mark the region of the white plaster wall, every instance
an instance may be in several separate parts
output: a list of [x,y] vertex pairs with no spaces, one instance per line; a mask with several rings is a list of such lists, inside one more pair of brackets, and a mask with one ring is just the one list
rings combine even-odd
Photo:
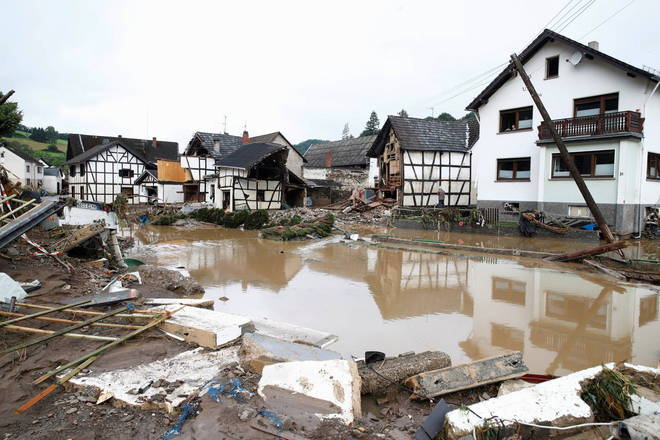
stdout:
[[44,181],[43,188],[46,191],[51,194],[57,194],[57,184],[60,183],[60,191],[62,186],[62,178],[58,176],[53,176],[47,175],[49,176],[44,176],[43,181]]
[[331,168],[329,168],[303,167],[303,177],[306,179],[311,179],[326,180],[328,171]]
[[[26,184],[26,178],[30,177],[26,171],[26,161],[8,149],[4,147],[0,147],[0,164],[6,168],[10,174],[9,177],[12,182],[20,181],[24,187]],[[31,164],[31,170],[34,165],[35,164]]]
[[[545,147],[539,147],[534,143],[538,139],[537,128],[541,120],[538,110],[533,107],[533,129],[499,134],[499,111],[534,105],[520,78],[516,76],[503,85],[479,110],[480,122],[480,138],[473,150],[473,176],[477,182],[478,200],[503,200],[532,201],[543,200],[545,183],[549,176],[540,174],[549,166],[543,160]],[[553,119],[573,117],[573,99],[619,92],[619,110],[642,110],[650,92],[649,81],[640,77],[634,78],[628,77],[624,71],[602,62],[584,58],[576,67],[565,61],[574,52],[573,48],[559,42],[548,43],[525,64],[525,68]],[[496,177],[497,158],[514,158],[531,157],[531,182],[497,182]],[[659,138],[660,97],[657,92],[648,106],[644,131],[646,144],[656,146]],[[559,78],[545,80],[545,58],[560,55]],[[597,191],[596,202],[612,200],[612,195],[604,191]],[[569,152],[582,147],[575,144],[568,144]],[[621,154],[634,153],[630,147]],[[566,199],[575,198],[570,194],[565,194]],[[638,150],[640,143],[636,142]]]
[[380,172],[378,165],[378,159],[376,158],[369,158],[368,179],[368,186],[370,187],[374,187]]
[[158,183],[158,196],[163,203],[183,203],[184,198],[183,195],[183,184],[166,184]]

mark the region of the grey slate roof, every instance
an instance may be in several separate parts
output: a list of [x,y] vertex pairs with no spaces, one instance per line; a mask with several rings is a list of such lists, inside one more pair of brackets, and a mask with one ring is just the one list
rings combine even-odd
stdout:
[[325,158],[328,153],[332,153],[332,166],[335,167],[365,165],[369,161],[366,154],[376,138],[375,135],[331,142],[314,144],[309,147],[304,156],[307,161],[306,167],[325,167]]
[[54,167],[47,167],[45,168],[44,169],[44,175],[47,176],[56,176],[56,177],[60,175],[60,168]]
[[[548,29],[546,29],[518,55],[520,61],[524,64],[548,42],[555,41],[560,41],[573,47],[577,50],[593,58],[602,61],[618,68],[624,71],[631,76],[638,76],[645,77],[652,81],[656,82],[660,81],[660,77],[652,72],[638,68],[606,54]],[[465,108],[469,111],[478,109],[484,103],[507,81],[511,78],[514,69],[511,63]]]
[[[156,140],[156,149],[152,145],[152,140],[137,139],[131,138],[76,134],[69,134],[67,146],[67,163],[78,163],[82,161],[77,156],[81,155],[97,147],[97,152],[103,151],[108,144],[118,142],[126,149],[136,156],[147,163],[155,164],[158,159],[178,160],[178,143],[160,140]],[[87,158],[92,157],[87,154]]]
[[387,141],[390,128],[393,129],[402,149],[406,150],[449,151],[465,152],[472,148],[478,137],[478,122],[471,120],[444,121],[395,116],[389,116],[382,128],[380,133],[367,153],[371,157],[376,157],[381,154]]
[[216,161],[216,166],[223,167],[231,167],[249,169],[256,165],[268,157],[278,152],[288,150],[288,147],[283,145],[267,143],[256,143],[252,144],[248,144],[228,155],[223,157]]
[[[193,139],[193,141],[196,136],[199,140],[202,147],[212,156],[218,158],[232,153],[242,146],[242,137],[219,133],[195,132]],[[214,142],[219,141],[219,152],[214,151]]]
[[3,146],[8,150],[12,152],[24,160],[28,162],[31,162],[36,164],[41,165],[41,164],[38,159],[34,158],[30,154],[16,148],[12,147],[7,144],[3,143],[0,143],[0,146]]
[[108,142],[109,143],[97,145],[87,150],[82,153],[75,156],[71,159],[65,162],[64,165],[69,165],[81,163],[91,159],[95,156],[99,154],[109,148],[118,145],[124,147],[128,151],[142,161],[147,164],[149,163],[145,157],[139,151],[135,151],[126,145],[118,141]]

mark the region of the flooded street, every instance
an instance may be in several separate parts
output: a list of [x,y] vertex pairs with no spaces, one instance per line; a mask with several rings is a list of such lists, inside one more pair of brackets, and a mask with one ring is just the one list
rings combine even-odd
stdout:
[[[447,352],[455,363],[491,356],[509,350],[523,350],[530,372],[562,375],[605,362],[625,360],[646,365],[656,365],[660,354],[657,289],[647,286],[616,282],[598,274],[561,271],[538,260],[514,260],[495,257],[471,257],[379,248],[362,244],[343,244],[336,238],[320,241],[285,243],[259,239],[256,232],[218,228],[198,229],[147,226],[134,232],[137,243],[129,256],[168,267],[184,266],[206,289],[206,297],[216,299],[215,310],[272,318],[330,332],[339,336],[339,342],[329,347],[347,356],[363,356],[364,350],[380,350],[392,355],[408,351],[441,350]],[[387,231],[382,228],[353,227],[363,233],[384,232],[398,236],[451,241],[500,247],[528,247],[557,252],[585,248],[586,244],[565,240],[537,239],[536,243],[517,237],[494,237],[482,235],[393,230]],[[635,251],[648,255],[648,250],[640,248]]]

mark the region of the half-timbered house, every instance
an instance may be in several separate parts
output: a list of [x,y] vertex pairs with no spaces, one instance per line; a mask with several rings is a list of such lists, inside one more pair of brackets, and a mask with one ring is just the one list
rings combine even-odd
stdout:
[[178,156],[178,144],[174,142],[158,141],[155,137],[151,140],[134,139],[128,138],[70,134],[68,139],[67,158],[65,165],[69,167],[69,192],[73,198],[101,203],[112,203],[118,194],[123,194],[127,196],[129,203],[146,203],[148,199],[141,200],[140,185],[135,183],[137,177],[141,176],[147,169],[155,170],[158,159],[177,160]]
[[136,179],[135,184],[138,185],[141,196],[140,200],[152,203],[180,203],[184,202],[184,193],[183,188],[186,183],[192,180],[189,170],[182,168],[179,161],[159,160],[158,159],[156,169],[148,168]]
[[216,190],[214,196],[215,205],[228,211],[265,209],[269,211],[282,208],[284,185],[288,182],[289,174],[286,164],[288,152],[287,146],[267,143],[256,143],[246,145],[232,153],[220,159],[217,163],[217,176],[213,178]]
[[467,120],[455,121],[443,121],[394,116],[389,116],[367,154],[378,159],[379,174],[376,185],[381,196],[396,199],[399,206],[413,207],[455,206],[460,207],[473,205],[474,201],[471,173],[472,167],[471,148],[478,137],[478,126],[476,121]]

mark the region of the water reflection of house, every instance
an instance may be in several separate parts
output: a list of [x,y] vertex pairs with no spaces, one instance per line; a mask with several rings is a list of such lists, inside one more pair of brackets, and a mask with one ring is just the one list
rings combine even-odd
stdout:
[[[155,228],[151,227],[136,232],[136,238],[144,242],[158,243],[159,248],[158,263],[166,265],[183,265],[197,281],[206,286],[223,285],[240,282],[247,288],[250,284],[276,291],[282,290],[302,267],[302,261],[299,255],[291,252],[280,252],[281,247],[273,246],[272,242],[248,236],[242,231],[223,229],[207,229]],[[183,244],[176,252],[168,253],[166,250],[168,246],[177,246]],[[173,260],[168,262],[168,255],[172,255]]]
[[470,279],[475,302],[473,335],[461,346],[471,358],[490,356],[506,350],[524,350],[528,364],[533,371],[563,374],[609,361],[634,360],[639,363],[656,365],[657,360],[653,355],[660,325],[658,321],[658,295],[642,287],[618,287],[595,278],[586,279],[580,276],[540,269],[524,269],[512,264],[490,265],[475,263],[470,268]]

